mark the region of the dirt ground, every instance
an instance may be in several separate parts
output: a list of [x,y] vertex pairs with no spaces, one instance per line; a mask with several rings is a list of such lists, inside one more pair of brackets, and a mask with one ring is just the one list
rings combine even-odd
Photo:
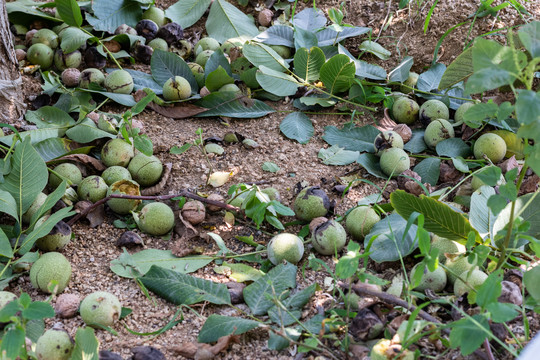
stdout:
[[[144,124],[144,130],[154,142],[156,155],[164,162],[171,162],[173,166],[170,180],[162,194],[175,193],[184,188],[205,193],[216,192],[225,195],[229,185],[242,182],[260,182],[278,189],[284,204],[291,206],[297,182],[322,186],[336,203],[336,214],[342,214],[359,200],[373,192],[373,188],[365,184],[355,187],[343,198],[331,191],[338,178],[351,171],[360,169],[357,165],[343,166],[325,166],[316,157],[320,149],[328,146],[321,138],[325,126],[332,125],[340,127],[351,119],[349,115],[309,114],[315,128],[315,135],[306,146],[285,138],[279,131],[280,122],[293,107],[290,103],[276,103],[267,103],[280,111],[259,119],[227,119],[230,126],[224,126],[217,118],[176,120],[161,116],[151,111],[145,111],[136,118]],[[151,345],[162,351],[168,360],[180,358],[172,349],[186,342],[195,342],[205,317],[211,314],[236,315],[236,311],[224,306],[193,306],[198,313],[184,311],[184,321],[158,337],[146,337],[131,335],[123,326],[137,332],[153,332],[164,326],[178,310],[175,306],[155,296],[148,300],[133,280],[120,278],[109,269],[110,263],[123,252],[114,244],[125,230],[115,228],[112,224],[114,217],[109,213],[106,222],[95,229],[82,222],[73,227],[75,238],[63,252],[71,262],[73,269],[72,279],[65,292],[83,297],[97,290],[108,291],[118,296],[123,306],[133,309],[133,313],[115,325],[118,336],[99,330],[97,334],[101,342],[101,349],[113,351],[128,359],[134,346]],[[388,70],[395,66],[404,55],[414,56],[413,70],[420,73],[426,69],[431,62],[435,45],[443,33],[452,26],[463,21],[476,10],[479,1],[459,0],[443,0],[437,5],[426,34],[423,33],[424,19],[433,1],[411,1],[411,8],[397,11],[397,1],[352,0],[345,2],[346,22],[356,25],[372,27],[381,44],[393,52],[391,59],[385,62],[368,56],[365,60],[376,62]],[[194,140],[197,128],[202,128],[206,137],[223,135],[231,130],[258,142],[261,147],[251,150],[235,145],[227,146],[224,155],[210,159],[216,170],[235,170],[236,174],[228,184],[216,190],[204,186],[208,167],[201,155],[193,149],[181,155],[170,155],[169,148]],[[245,335],[225,353],[217,357],[221,359],[302,359],[293,348],[280,352],[266,349],[267,334],[259,331],[252,331]],[[469,38],[497,29],[518,24],[522,22],[514,9],[506,8],[495,17],[485,17],[476,21]],[[462,26],[444,40],[439,61],[448,65],[460,53],[467,37],[468,26]],[[315,305],[330,305],[324,284],[325,273],[308,270],[304,277],[298,276],[298,287],[303,288],[317,281],[322,288],[306,308],[305,314],[313,313]],[[215,228],[231,249],[247,248],[235,239],[223,220],[222,213],[208,217],[199,230]],[[27,291],[35,301],[47,298],[31,287],[29,279],[25,276],[13,283],[11,290],[18,292]],[[174,242],[141,234],[145,245],[129,252],[152,248],[167,249]],[[214,273],[212,264],[193,275],[219,282],[229,282],[228,277]],[[77,328],[84,324],[78,316],[70,320],[50,319],[48,326],[60,321],[73,337]],[[233,234],[254,234],[257,241],[267,241],[269,237],[248,227],[238,227]],[[261,167],[265,161],[275,162],[281,169],[276,173],[264,172]],[[317,6],[325,10],[339,5],[340,0],[317,1]],[[209,253],[217,252],[217,247],[212,243],[202,239],[196,241]],[[524,4],[531,14],[540,14],[540,3],[533,1]],[[203,29],[203,21],[186,30],[186,37],[195,36],[195,32]],[[359,114],[354,120],[360,124],[373,123],[373,117]],[[391,265],[383,267],[383,276],[389,278],[395,273]],[[362,38],[347,41],[347,47],[354,51]],[[157,1],[157,5],[165,9],[174,1]],[[380,185],[380,181],[361,171],[362,176]],[[324,259],[332,268],[335,264],[329,256]],[[311,2],[299,2],[299,7],[310,6]],[[382,111],[375,114],[376,119],[382,118]],[[437,354],[434,349],[425,349],[433,355]],[[455,352],[447,358],[459,358]]]

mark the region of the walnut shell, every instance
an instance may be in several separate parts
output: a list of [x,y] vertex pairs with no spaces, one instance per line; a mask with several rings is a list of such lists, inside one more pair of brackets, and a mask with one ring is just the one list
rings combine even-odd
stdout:
[[193,225],[196,225],[204,221],[206,213],[204,205],[198,201],[191,201],[186,203],[183,207],[181,212],[184,219]]
[[412,131],[408,125],[404,124],[397,124],[393,129],[393,131],[397,132],[402,138],[404,144],[408,142],[412,137]]
[[259,24],[265,27],[266,27],[270,26],[274,15],[273,11],[269,9],[263,9],[258,15],[258,20]]
[[64,293],[58,296],[54,307],[56,313],[58,317],[63,318],[72,318],[77,314],[81,299],[77,295]]
[[[224,202],[225,200],[223,196],[219,194],[213,193],[214,194],[210,194],[207,198],[209,200]],[[214,205],[207,205],[209,211],[216,212],[221,210],[222,208],[219,207]]]

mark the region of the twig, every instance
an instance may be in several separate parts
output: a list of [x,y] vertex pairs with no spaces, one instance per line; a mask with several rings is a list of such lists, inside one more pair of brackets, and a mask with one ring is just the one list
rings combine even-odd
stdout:
[[239,211],[240,209],[234,206],[225,203],[220,201],[210,200],[192,193],[186,190],[182,190],[180,193],[167,195],[145,196],[128,195],[120,194],[113,194],[106,197],[94,203],[94,204],[75,216],[70,220],[66,223],[71,226],[77,222],[81,218],[85,216],[94,209],[108,201],[110,199],[115,198],[124,199],[147,200],[156,200],[160,201],[167,200],[177,197],[184,197],[202,202],[207,204],[212,205],[228,210],[235,211]]
[[490,344],[487,338],[484,341],[484,348],[486,352],[487,356],[489,360],[495,360],[495,359],[490,347]]

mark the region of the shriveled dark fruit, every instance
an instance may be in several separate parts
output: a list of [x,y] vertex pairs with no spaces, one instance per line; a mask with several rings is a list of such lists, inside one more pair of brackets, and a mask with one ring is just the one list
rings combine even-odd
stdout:
[[399,123],[408,124],[412,124],[418,119],[420,106],[415,101],[406,97],[401,97],[394,101],[392,108],[392,114],[395,121]]
[[406,152],[402,149],[394,147],[383,151],[380,157],[380,165],[381,169],[385,175],[395,177],[399,176],[401,173],[410,168],[410,159]]
[[118,298],[114,295],[108,292],[102,291],[98,291],[86,296],[80,304],[80,313],[81,317],[86,324],[93,327],[113,326],[120,316],[122,307]]
[[[150,64],[152,55],[153,55],[154,50],[151,46],[139,44],[140,45],[136,45],[132,53],[136,60],[145,64]],[[152,40],[153,41],[156,39]]]
[[99,52],[96,47],[90,47],[85,50],[84,60],[87,68],[92,68],[101,69],[105,67],[106,65],[106,57],[105,57],[100,53]]
[[354,239],[359,240],[363,240],[365,236],[370,232],[372,228],[376,223],[380,221],[380,216],[369,206],[359,206],[348,213],[346,219],[345,223],[347,231]]
[[63,249],[71,240],[72,232],[71,228],[68,224],[63,221],[59,221],[47,235],[38,239],[34,245],[40,250],[48,252],[49,251],[59,251]]
[[122,139],[116,138],[108,141],[103,147],[101,151],[101,160],[106,167],[114,166],[118,166],[127,167],[134,155],[133,145],[128,143]]
[[142,17],[142,19],[146,19],[154,21],[158,26],[159,27],[163,26],[166,22],[165,13],[162,9],[159,8],[154,6],[150,6],[147,10],[143,12]]
[[157,348],[150,346],[138,346],[131,349],[133,355],[130,360],[166,360],[166,359],[162,352],[157,349]]
[[265,27],[266,27],[270,26],[274,15],[273,11],[269,9],[263,9],[258,15],[258,20],[259,24]]
[[167,42],[169,46],[178,44],[184,37],[184,33],[182,27],[178,23],[173,22],[166,24],[159,29],[156,36],[163,39]]
[[55,290],[57,294],[62,292],[67,286],[70,280],[72,271],[70,263],[65,256],[57,252],[49,252],[43,254],[32,266],[30,270],[30,279],[33,287],[47,293],[51,293],[49,286],[50,286],[54,280],[57,284]]
[[196,201],[190,201],[185,203],[181,211],[182,217],[187,221],[193,225],[196,225],[204,221],[206,213],[206,211],[203,203],[195,200]]
[[[107,192],[107,196],[114,195],[112,194],[125,195],[140,196],[140,189],[139,185],[135,181],[129,180],[120,180],[112,184],[111,184]],[[138,199],[128,199],[112,198],[107,201],[107,204],[112,211],[118,214],[123,215],[129,214],[133,210],[142,202]]]
[[432,149],[435,149],[437,144],[442,141],[451,138],[455,136],[454,128],[450,122],[444,119],[433,119],[426,128],[424,135],[424,140],[427,146]]
[[[225,202],[225,198],[221,195],[216,193],[212,193],[214,194],[210,194],[207,198],[209,200],[223,202]],[[217,206],[208,204],[207,207],[209,211],[214,212],[220,211],[222,208]]]
[[397,132],[393,131],[384,131],[376,136],[374,141],[374,145],[375,151],[377,156],[380,156],[384,150],[391,148],[399,148],[403,149],[404,143],[403,139],[401,137]]
[[67,294],[65,293],[58,296],[55,303],[54,307],[56,315],[61,318],[73,318],[77,314],[79,306],[81,301],[80,297],[75,294]]
[[58,40],[58,35],[53,31],[49,29],[44,28],[37,31],[32,38],[32,44],[35,44],[40,43],[46,45],[52,49],[54,49],[53,50],[57,48],[59,43]]
[[61,79],[65,86],[68,87],[75,87],[79,85],[81,72],[78,69],[74,68],[68,68],[63,71],[61,75]]
[[71,354],[75,345],[73,340],[70,336],[67,331],[53,328],[46,331],[38,338],[36,345],[35,352],[39,360],[67,360],[71,358]]
[[227,287],[229,291],[229,293],[231,297],[231,302],[232,304],[236,304],[243,303],[244,300],[243,295],[243,290],[246,286],[245,284],[231,281],[225,284]]
[[433,99],[429,100],[422,104],[419,111],[419,118],[422,124],[426,126],[431,122],[436,119],[440,119],[449,120],[449,110],[447,106],[439,100]]
[[87,68],[80,73],[79,86],[86,89],[88,88],[90,83],[94,83],[99,86],[103,86],[105,79],[105,77],[103,73],[99,69],[95,68]]
[[523,302],[523,298],[521,290],[519,286],[512,282],[505,280],[501,282],[502,290],[501,294],[498,299],[498,302],[505,303],[510,303],[519,306],[521,306]]
[[114,93],[126,94],[130,94],[133,90],[134,86],[134,82],[132,77],[130,73],[125,70],[116,70],[112,72],[105,78],[104,85],[107,90]]
[[214,51],[220,48],[220,45],[218,41],[213,38],[209,37],[202,37],[197,43],[194,48],[195,54],[196,55],[200,54],[201,52],[206,50],[210,50]]
[[137,31],[133,28],[130,26],[126,24],[121,24],[123,25],[118,26],[114,33],[114,34],[119,35],[117,34],[122,34],[137,35]]
[[354,337],[362,341],[365,341],[373,339],[377,337],[381,334],[384,329],[384,325],[380,318],[372,311],[368,309],[361,309],[357,314],[353,320],[351,326],[349,330]]
[[53,62],[54,53],[52,49],[46,45],[39,43],[31,45],[27,52],[27,60],[32,64],[36,65],[40,65],[41,69],[46,70],[50,68]]
[[340,251],[346,245],[346,231],[340,223],[334,220],[328,220],[328,221],[319,225],[313,230],[312,238],[312,245],[317,252],[323,255],[333,255]]
[[123,360],[123,358],[121,355],[105,350],[100,350],[99,353],[99,360]]
[[129,247],[137,245],[143,245],[143,243],[142,239],[136,232],[130,231],[125,231],[117,241],[116,244],[119,247]]
[[163,166],[160,160],[155,156],[147,156],[141,153],[135,156],[128,165],[128,169],[131,174],[133,179],[142,186],[149,186],[153,185],[158,182],[161,177],[163,170]]
[[80,51],[76,50],[67,54],[63,52],[61,48],[58,48],[54,55],[54,64],[58,70],[62,71],[68,68],[77,68],[81,65],[82,59],[82,55]]
[[174,53],[176,54],[185,60],[191,57],[193,48],[192,44],[187,40],[182,39],[184,40],[181,40],[177,43],[169,46],[169,50]]
[[404,124],[397,124],[392,130],[400,135],[402,139],[404,144],[406,144],[412,137],[412,131],[410,127],[408,125]]
[[158,31],[159,27],[154,21],[148,19],[144,19],[140,21],[137,24],[135,28],[139,36],[141,36],[145,38],[147,42],[148,42],[155,38]]
[[110,40],[108,41],[104,41],[102,42],[104,47],[110,52],[112,53],[116,53],[122,50],[122,46],[118,41],[114,40]]
[[324,190],[317,186],[304,188],[297,196],[294,203],[293,208],[297,218],[306,221],[310,221],[317,217],[325,216],[330,207],[330,201]]
[[163,39],[159,38],[155,38],[149,42],[148,45],[150,47],[155,50],[157,49],[165,51],[168,51],[169,49],[167,42]]

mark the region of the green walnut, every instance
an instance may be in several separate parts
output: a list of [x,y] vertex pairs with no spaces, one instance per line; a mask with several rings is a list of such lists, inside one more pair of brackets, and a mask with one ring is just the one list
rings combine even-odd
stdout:
[[381,169],[386,176],[396,177],[406,170],[410,169],[410,159],[406,152],[402,149],[394,147],[383,151],[380,157],[380,165]]
[[221,45],[221,49],[225,54],[230,55],[232,50],[233,49],[238,49],[241,53],[242,47],[249,39],[245,37],[241,36],[239,37],[231,38],[227,40]]
[[432,121],[436,119],[440,119],[449,120],[449,110],[447,106],[442,102],[438,100],[433,99],[429,100],[422,104],[419,111],[419,118],[423,125],[426,126]]
[[496,134],[491,133],[487,133],[480,136],[476,141],[473,148],[474,156],[478,159],[483,159],[484,154],[491,162],[496,163],[500,162],[504,157],[506,153],[507,149],[506,143],[503,138]]
[[129,164],[128,169],[132,176],[135,181],[142,186],[149,186],[153,185],[158,182],[161,177],[163,170],[163,166],[160,160],[155,156],[147,156],[141,153],[139,153],[133,158]]
[[0,310],[4,308],[6,305],[12,301],[17,299],[17,296],[14,294],[8,291],[0,291]]
[[465,102],[457,109],[454,115],[454,118],[455,124],[459,124],[463,123],[464,119],[464,115],[466,112],[468,110],[476,104],[473,102]]
[[311,238],[313,247],[319,254],[326,255],[333,255],[340,251],[346,245],[346,231],[340,223],[331,219],[315,227]]
[[[446,273],[442,267],[437,267],[433,272],[428,270],[426,266],[424,269],[422,277],[420,283],[414,289],[421,291],[430,290],[435,292],[439,292],[443,290],[447,283],[447,277]],[[417,263],[411,270],[410,276],[412,277],[418,267]]]
[[81,317],[86,324],[93,327],[108,327],[113,326],[120,316],[122,307],[118,298],[114,295],[108,292],[103,291],[99,291],[90,294],[83,299],[80,305],[80,309],[79,309]]
[[199,40],[195,46],[194,50],[196,56],[200,54],[202,52],[208,50],[214,51],[220,48],[220,45],[218,41],[213,38],[209,37],[204,37]]
[[55,49],[57,48],[59,43],[58,38],[58,34],[53,31],[49,29],[44,28],[37,31],[32,38],[32,45],[37,44],[43,44],[54,50]]
[[162,27],[166,22],[165,12],[161,9],[154,6],[150,6],[147,10],[143,12],[142,17],[142,19],[152,20],[154,22],[159,26],[157,27]]
[[108,188],[107,184],[105,182],[100,176],[92,175],[82,180],[78,187],[77,192],[78,195],[81,200],[87,200],[92,202],[96,202],[104,198],[105,198]]
[[479,269],[475,269],[471,272],[467,273],[464,278],[465,282],[460,279],[456,279],[454,286],[454,294],[459,297],[464,295],[465,293],[469,293],[468,297],[469,303],[474,304],[476,301],[476,295],[477,295],[475,290],[479,289],[481,285],[485,282],[488,277],[488,275]]
[[127,168],[120,166],[110,166],[112,167],[108,167],[105,171],[104,170],[101,176],[104,180],[107,185],[109,186],[114,183],[120,180],[132,180],[132,178],[131,174]]
[[408,78],[402,83],[404,84],[400,86],[400,91],[406,94],[413,92],[415,90],[413,90],[408,87],[416,87],[417,82],[419,77],[419,74],[415,72],[409,72]]
[[133,91],[134,85],[133,79],[130,73],[125,70],[116,70],[112,72],[105,78],[104,85],[107,90],[114,93],[129,94]]
[[452,284],[454,284],[457,278],[470,271],[471,269],[476,268],[476,264],[472,264],[468,262],[468,257],[464,256],[456,256],[458,257],[448,258],[445,262],[445,267],[447,271],[447,275],[448,281]]
[[204,68],[200,65],[194,62],[189,62],[188,65],[191,70],[191,71],[194,76],[197,83],[200,88],[204,87],[205,81],[205,79]]
[[80,170],[76,165],[69,163],[63,163],[58,165],[50,172],[48,184],[51,188],[55,189],[61,184],[64,179],[68,181],[68,186],[75,185],[79,185],[82,180],[82,174]]
[[27,52],[27,58],[30,63],[36,65],[40,65],[41,69],[46,70],[50,68],[53,63],[54,54],[52,49],[48,46],[40,43],[36,43],[29,48]]
[[203,50],[205,51],[201,51],[196,57],[195,62],[204,68],[207,62],[211,56],[214,52],[213,50]]
[[417,102],[413,100],[406,97],[399,97],[394,103],[392,107],[392,114],[395,121],[399,123],[407,124],[411,124],[415,122],[418,118],[419,114],[419,106]]
[[224,85],[218,89],[218,92],[231,92],[235,94],[236,96],[240,96],[243,94],[241,89],[235,84],[227,84],[225,85]]
[[284,59],[289,59],[292,55],[291,50],[289,47],[282,45],[270,45],[270,49],[271,48],[280,56]]
[[54,281],[57,284],[53,292],[57,294],[62,292],[67,286],[70,280],[72,270],[71,265],[65,256],[57,252],[47,252],[42,255],[32,266],[30,270],[30,279],[33,287],[47,293],[52,293],[50,289]]
[[156,50],[169,51],[169,48],[167,43],[164,39],[158,38],[156,38],[152,40],[147,44],[153,49]]
[[22,218],[23,223],[29,224],[31,220],[35,213],[37,213],[39,209],[45,202],[47,198],[47,195],[42,192],[39,192],[34,201],[23,215]]
[[426,128],[424,135],[424,140],[427,146],[432,149],[435,149],[437,144],[442,141],[454,137],[455,135],[454,129],[452,125],[448,120],[442,119],[436,119],[431,121]]
[[67,360],[71,358],[71,354],[74,348],[74,341],[65,330],[53,329],[46,330],[39,338],[36,344],[35,352],[38,360]]
[[374,143],[374,148],[377,156],[381,156],[382,152],[387,149],[392,148],[398,148],[403,149],[404,145],[403,139],[397,132],[393,131],[384,131],[376,136]]
[[275,200],[279,201],[282,199],[278,190],[272,187],[268,187],[268,188],[261,189],[261,192],[267,195],[268,195],[269,199],[271,200]]
[[275,265],[281,264],[284,260],[292,264],[297,264],[301,259],[304,253],[304,245],[301,239],[297,235],[289,233],[281,233],[281,234],[274,236],[270,241],[267,248],[269,260]]
[[445,254],[460,254],[465,253],[466,249],[465,246],[455,241],[454,241],[434,235],[432,238],[431,243],[432,248],[435,248],[439,250],[439,256],[438,254],[439,263],[443,263],[446,258]]
[[[136,196],[140,196],[140,190],[139,185],[135,181],[129,180],[120,180],[112,184],[111,184],[107,192],[107,196],[115,194],[131,195]],[[137,199],[126,199],[112,198],[107,201],[107,204],[112,211],[118,214],[122,215],[129,214],[133,210],[140,204],[141,200]]]
[[175,76],[175,77],[168,79],[163,86],[163,95],[164,99],[168,101],[172,101],[188,99],[191,95],[191,87],[188,81],[184,78],[180,76]]
[[82,60],[82,56],[80,51],[76,50],[72,52],[68,53],[64,53],[60,47],[55,52],[53,60],[55,65],[58,70],[63,71],[69,68],[78,68],[81,64]]
[[296,215],[300,220],[309,221],[317,217],[325,216],[330,207],[330,202],[328,197],[324,190],[317,186],[304,188],[297,196],[294,202],[293,209]]
[[105,77],[101,70],[94,68],[87,68],[80,73],[79,79],[79,87],[86,89],[88,89],[90,83],[93,83],[99,86],[103,86],[105,79]]
[[[36,241],[35,246],[40,250],[45,251],[43,252],[60,251],[71,241],[72,233],[71,227],[63,221],[59,221],[47,235],[41,238]],[[45,217],[41,219],[46,219]]]
[[171,208],[164,203],[154,202],[155,203],[150,203],[144,206],[136,218],[139,229],[150,235],[159,236],[164,235],[171,231],[175,223],[174,214]]
[[118,166],[127,167],[131,160],[134,156],[133,146],[122,139],[116,138],[108,141],[103,147],[101,151],[101,160],[105,166],[109,167],[112,166]]
[[380,339],[373,347],[368,357],[372,360],[415,360],[415,353],[407,349],[403,349],[401,343],[396,343],[392,340],[384,339]]
[[380,221],[380,216],[369,206],[359,206],[354,209],[347,214],[345,223],[348,233],[356,240],[363,240],[365,236],[369,233],[375,224]]

